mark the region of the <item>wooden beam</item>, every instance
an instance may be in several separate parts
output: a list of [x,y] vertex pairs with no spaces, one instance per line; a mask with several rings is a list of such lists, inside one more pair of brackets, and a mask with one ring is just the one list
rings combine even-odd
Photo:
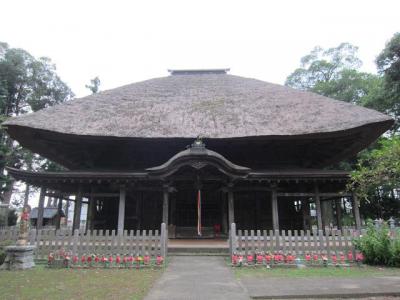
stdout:
[[166,224],[167,227],[168,225],[168,216],[169,208],[168,210],[169,198],[169,190],[168,186],[164,186],[163,195],[163,207],[162,218],[162,222]]
[[361,228],[361,221],[359,209],[359,201],[357,196],[354,192],[352,197],[353,201],[352,200],[353,207],[353,212],[355,220],[355,225],[357,230],[360,230]]
[[316,206],[317,222],[318,230],[323,230],[322,219],[321,207],[320,198],[319,188],[317,184],[315,184],[315,190],[314,197]]
[[58,198],[57,209],[58,207],[57,211],[56,228],[56,229],[60,229],[61,225],[61,220],[62,204],[62,200],[63,202],[62,198]]
[[124,230],[125,215],[125,211],[126,193],[126,189],[125,185],[120,187],[119,202],[118,221],[118,235],[122,235]]
[[[291,192],[287,193],[278,193],[276,194],[280,197],[314,197],[315,195],[315,193],[310,193]],[[319,193],[320,197],[350,197],[351,195],[351,194],[333,193]]]
[[234,211],[234,192],[232,188],[229,188],[228,191],[228,212],[229,227],[230,229],[231,224],[235,222]]
[[340,231],[342,228],[342,215],[341,206],[342,200],[340,199],[335,199],[336,213],[337,226]]
[[46,190],[46,188],[42,187],[40,191],[39,201],[38,206],[38,214],[36,226],[37,230],[42,229],[43,225],[44,206]]
[[278,202],[278,194],[275,187],[274,191],[273,189],[271,194],[272,216],[273,229],[275,230],[279,230],[279,221]]
[[79,186],[75,201],[74,210],[73,224],[72,229],[75,230],[79,230],[80,228],[80,224],[81,218],[80,220],[81,215],[82,201],[82,188],[83,187]]
[[233,188],[233,191],[237,192],[244,191],[272,191],[273,189],[274,188],[266,187],[260,187],[254,186],[256,187],[237,187]]

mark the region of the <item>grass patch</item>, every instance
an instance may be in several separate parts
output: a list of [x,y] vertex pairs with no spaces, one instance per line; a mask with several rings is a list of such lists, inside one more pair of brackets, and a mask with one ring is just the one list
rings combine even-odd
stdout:
[[274,268],[268,269],[264,267],[254,268],[234,268],[235,277],[240,278],[246,276],[263,277],[270,278],[274,277],[291,278],[324,277],[360,277],[383,276],[400,276],[400,268],[389,268],[366,266],[362,267],[338,268],[333,267],[323,268],[313,268],[311,267],[302,269],[292,268]]
[[40,265],[33,269],[22,271],[0,271],[0,294],[2,299],[110,299],[142,299],[154,282],[161,275],[162,270],[143,269],[139,270],[131,269],[121,269],[117,270],[107,269],[49,269]]

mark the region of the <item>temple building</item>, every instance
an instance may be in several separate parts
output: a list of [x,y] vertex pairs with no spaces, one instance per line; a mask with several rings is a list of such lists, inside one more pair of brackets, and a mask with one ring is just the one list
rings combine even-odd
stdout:
[[231,223],[235,222],[238,229],[307,229],[314,225],[321,229],[332,224],[339,227],[346,204],[351,203],[356,227],[360,227],[359,202],[346,189],[349,173],[331,167],[347,158],[352,157],[373,142],[394,123],[391,118],[376,111],[311,93],[261,81],[228,74],[229,69],[209,69],[205,70],[170,70],[170,75],[135,83],[70,101],[29,114],[10,119],[3,124],[9,135],[23,146],[63,166],[65,170],[57,172],[37,172],[8,168],[11,175],[16,179],[41,188],[37,225],[42,225],[44,196],[75,201],[74,228],[79,228],[82,203],[89,204],[87,223],[88,229],[130,230],[145,229],[159,229],[161,222],[167,223],[170,237],[198,237],[197,227],[200,219],[203,237],[226,234]]

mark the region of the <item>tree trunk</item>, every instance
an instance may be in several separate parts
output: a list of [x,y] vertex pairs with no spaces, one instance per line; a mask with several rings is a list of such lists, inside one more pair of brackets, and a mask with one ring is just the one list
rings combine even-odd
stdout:
[[30,189],[30,185],[28,184],[26,184],[25,192],[24,197],[24,208],[27,204],[28,206],[29,201]]

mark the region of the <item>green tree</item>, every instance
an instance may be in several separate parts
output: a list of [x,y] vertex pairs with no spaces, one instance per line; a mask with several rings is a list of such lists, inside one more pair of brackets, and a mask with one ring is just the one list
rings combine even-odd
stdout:
[[315,47],[310,53],[301,59],[301,67],[297,69],[287,77],[285,84],[293,88],[311,91],[322,95],[336,99],[370,107],[374,107],[377,96],[380,96],[383,86],[383,82],[382,78],[376,75],[358,71],[362,64],[361,60],[357,57],[358,48],[348,43],[343,43],[335,48],[324,49],[320,47]]
[[347,188],[356,192],[360,198],[365,200],[366,204],[365,206],[369,208],[369,213],[365,212],[371,217],[377,217],[386,218],[399,215],[400,205],[400,200],[397,192],[400,186],[400,137],[396,136],[390,138],[382,138],[375,149],[371,151],[365,151],[360,155],[356,169],[351,174],[351,180]]
[[291,74],[288,76],[285,84],[294,88],[305,90],[312,90],[319,82],[328,82],[332,80],[339,79],[343,70],[352,69],[358,69],[362,64],[360,59],[356,56],[357,54],[358,48],[348,43],[343,43],[335,48],[324,49],[318,46],[313,49],[309,54],[301,58],[301,67],[297,69]]
[[379,109],[393,116],[396,121],[396,129],[400,127],[400,57],[400,31],[392,37],[378,56],[376,61],[379,73],[383,76],[384,84],[384,93],[379,102]]
[[90,84],[89,85],[85,85],[86,88],[90,89],[93,94],[97,93],[99,92],[99,88],[101,83],[99,77],[96,76],[96,77],[90,80]]
[[[5,43],[0,43],[0,117],[3,122],[7,118],[34,111],[68,100],[74,96],[69,87],[60,79],[56,72],[56,68],[49,58],[42,57],[37,59],[23,49],[11,48]],[[5,203],[9,203],[12,191],[13,183],[5,174],[4,167],[6,165],[17,167],[29,164],[29,161],[25,161],[25,156],[26,152],[21,151],[21,147],[6,136],[4,129],[0,129],[0,163],[1,197]]]

